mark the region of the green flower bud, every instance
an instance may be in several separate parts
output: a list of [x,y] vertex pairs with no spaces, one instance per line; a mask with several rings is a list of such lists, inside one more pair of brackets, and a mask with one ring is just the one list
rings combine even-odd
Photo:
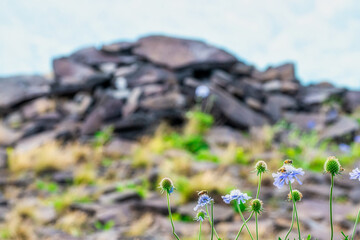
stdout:
[[194,220],[203,222],[207,215],[205,211],[203,210],[199,210],[197,213],[195,218],[194,219]]
[[261,200],[257,199],[253,199],[251,202],[250,206],[252,211],[254,211],[256,213],[261,214],[261,213],[263,210],[263,204]]
[[336,175],[340,173],[343,169],[340,164],[338,159],[336,157],[332,156],[329,156],[324,165],[324,170],[328,173],[333,174],[331,175]]
[[268,170],[267,168],[267,164],[263,161],[258,161],[256,165],[255,164],[255,169],[257,173],[257,175],[262,174],[260,173],[264,173]]
[[173,191],[174,190],[174,186],[172,180],[169,178],[163,178],[160,183],[160,186],[159,186],[162,192],[166,191],[167,193],[171,194]]
[[[303,196],[301,192],[297,190],[294,190],[292,191],[295,202],[301,201]],[[292,198],[291,191],[288,195],[288,198],[291,202],[292,200]]]

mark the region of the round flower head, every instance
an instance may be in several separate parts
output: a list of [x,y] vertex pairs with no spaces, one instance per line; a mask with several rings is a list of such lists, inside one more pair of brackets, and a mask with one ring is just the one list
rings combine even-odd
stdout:
[[360,182],[360,171],[357,167],[356,169],[353,169],[352,172],[349,173],[350,177],[350,179],[354,179],[354,180],[358,179]]
[[200,98],[204,98],[208,97],[208,96],[210,93],[210,91],[208,87],[204,85],[201,85],[197,87],[195,91],[195,95]]
[[203,194],[199,196],[197,205],[195,206],[194,211],[196,211],[201,207],[203,207],[211,203],[212,200],[213,202],[213,199],[206,194]]
[[242,193],[240,190],[236,189],[235,189],[230,192],[231,193],[224,196],[222,196],[223,201],[227,204],[231,204],[229,203],[233,200],[237,200],[238,204],[240,204],[240,202],[244,203],[248,200],[252,198],[245,193]]
[[262,214],[261,213],[263,210],[263,205],[262,201],[258,199],[254,199],[253,201],[252,199],[250,206],[251,206],[251,210],[258,214]]
[[[296,190],[293,190],[293,195],[295,202],[301,201],[303,196],[300,191]],[[292,198],[291,191],[288,195],[288,199],[292,201]]]
[[287,164],[286,164],[281,168],[279,169],[277,173],[273,173],[272,175],[274,178],[274,183],[273,183],[276,187],[281,188],[283,187],[285,183],[288,184],[289,182],[293,183],[296,179],[299,184],[303,184],[302,183],[298,177],[299,176],[301,176],[305,174],[301,167],[297,169],[291,165]]
[[195,218],[194,219],[194,220],[203,222],[204,220],[207,216],[206,212],[203,210],[199,210],[197,213]]
[[340,174],[340,173],[342,170],[342,168],[337,158],[333,156],[329,156],[324,165],[324,169],[326,172],[331,174],[334,175]]
[[163,178],[160,183],[160,186],[159,186],[162,192],[164,192],[164,191],[170,194],[173,192],[174,188],[174,186],[172,180],[169,178]]
[[267,164],[263,161],[258,161],[256,165],[255,166],[255,167],[257,174],[258,175],[262,173],[265,173],[267,170]]

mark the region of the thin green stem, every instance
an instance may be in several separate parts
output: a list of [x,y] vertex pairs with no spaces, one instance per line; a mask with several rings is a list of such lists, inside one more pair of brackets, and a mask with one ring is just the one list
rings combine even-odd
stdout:
[[252,240],[254,240],[254,239],[248,227],[245,219],[239,206],[239,204],[235,204],[237,205],[237,208],[242,219],[249,234]]
[[213,205],[213,201],[211,201],[211,220],[212,224],[213,228],[212,226],[211,236],[211,240],[213,240],[214,230],[214,218]]
[[297,222],[297,226],[298,230],[299,240],[301,240],[301,234],[299,221],[296,207],[296,202],[294,198],[292,189],[291,184],[291,182],[289,182],[289,186],[293,202],[293,207],[295,214]]
[[353,240],[356,232],[356,227],[358,223],[360,215],[360,209],[357,215],[353,230],[352,236],[352,240]]
[[256,199],[260,198],[259,197],[260,190],[261,184],[262,173],[260,171],[259,175],[258,190],[257,189]]
[[292,220],[291,225],[288,232],[287,233],[284,240],[286,240],[293,228],[294,221],[295,215],[294,209],[293,208],[292,215]]
[[[215,227],[213,227],[212,221],[210,218],[209,222],[212,229],[212,233],[213,231],[218,239],[219,239],[219,237],[216,231]],[[206,208],[207,216],[211,216],[209,213],[208,206],[206,206]]]
[[167,192],[167,206],[168,204],[169,217],[171,222],[172,228],[172,232],[176,239],[179,240],[180,240],[178,236],[175,232],[175,228],[173,222],[171,210],[170,203],[169,192]]
[[237,235],[235,240],[239,240],[238,239],[242,231],[245,226],[246,223],[249,222],[252,217],[254,213],[253,210],[247,220],[243,223]]
[[255,217],[256,229],[256,240],[260,239],[258,237],[258,215],[259,214],[255,213]]
[[201,231],[202,221],[200,221],[199,233],[198,240],[201,240]]
[[330,197],[329,201],[330,209],[330,218],[331,234],[331,238],[329,239],[333,240],[333,224],[332,209],[332,204],[333,192],[334,180],[334,176],[335,175],[331,174],[331,182]]

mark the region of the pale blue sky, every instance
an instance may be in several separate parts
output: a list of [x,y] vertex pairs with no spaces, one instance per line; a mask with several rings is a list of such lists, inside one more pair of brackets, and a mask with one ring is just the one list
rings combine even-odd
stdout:
[[280,0],[264,1],[246,0],[181,0],[176,1],[164,0],[104,0],[98,1],[72,0],[0,0],[0,75],[28,73],[46,73],[51,71],[51,57],[69,53],[80,47],[114,41],[119,39],[134,40],[141,36],[152,33],[158,33],[202,39],[210,43],[227,49],[240,58],[262,69],[269,65],[291,60],[297,63],[297,72],[300,79],[306,83],[315,81],[328,80],[340,86],[349,86],[360,89],[360,0],[304,0],[298,1]]

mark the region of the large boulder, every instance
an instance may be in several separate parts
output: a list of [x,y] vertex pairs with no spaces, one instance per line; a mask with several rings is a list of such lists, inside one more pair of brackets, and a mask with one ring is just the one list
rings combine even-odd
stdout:
[[207,44],[201,41],[177,38],[162,36],[149,36],[140,39],[138,42],[138,46],[134,48],[134,53],[156,64],[162,65],[172,69],[179,69],[187,67],[192,67],[207,68],[207,69],[218,66],[231,66],[236,62],[236,58],[229,53],[223,50]]

